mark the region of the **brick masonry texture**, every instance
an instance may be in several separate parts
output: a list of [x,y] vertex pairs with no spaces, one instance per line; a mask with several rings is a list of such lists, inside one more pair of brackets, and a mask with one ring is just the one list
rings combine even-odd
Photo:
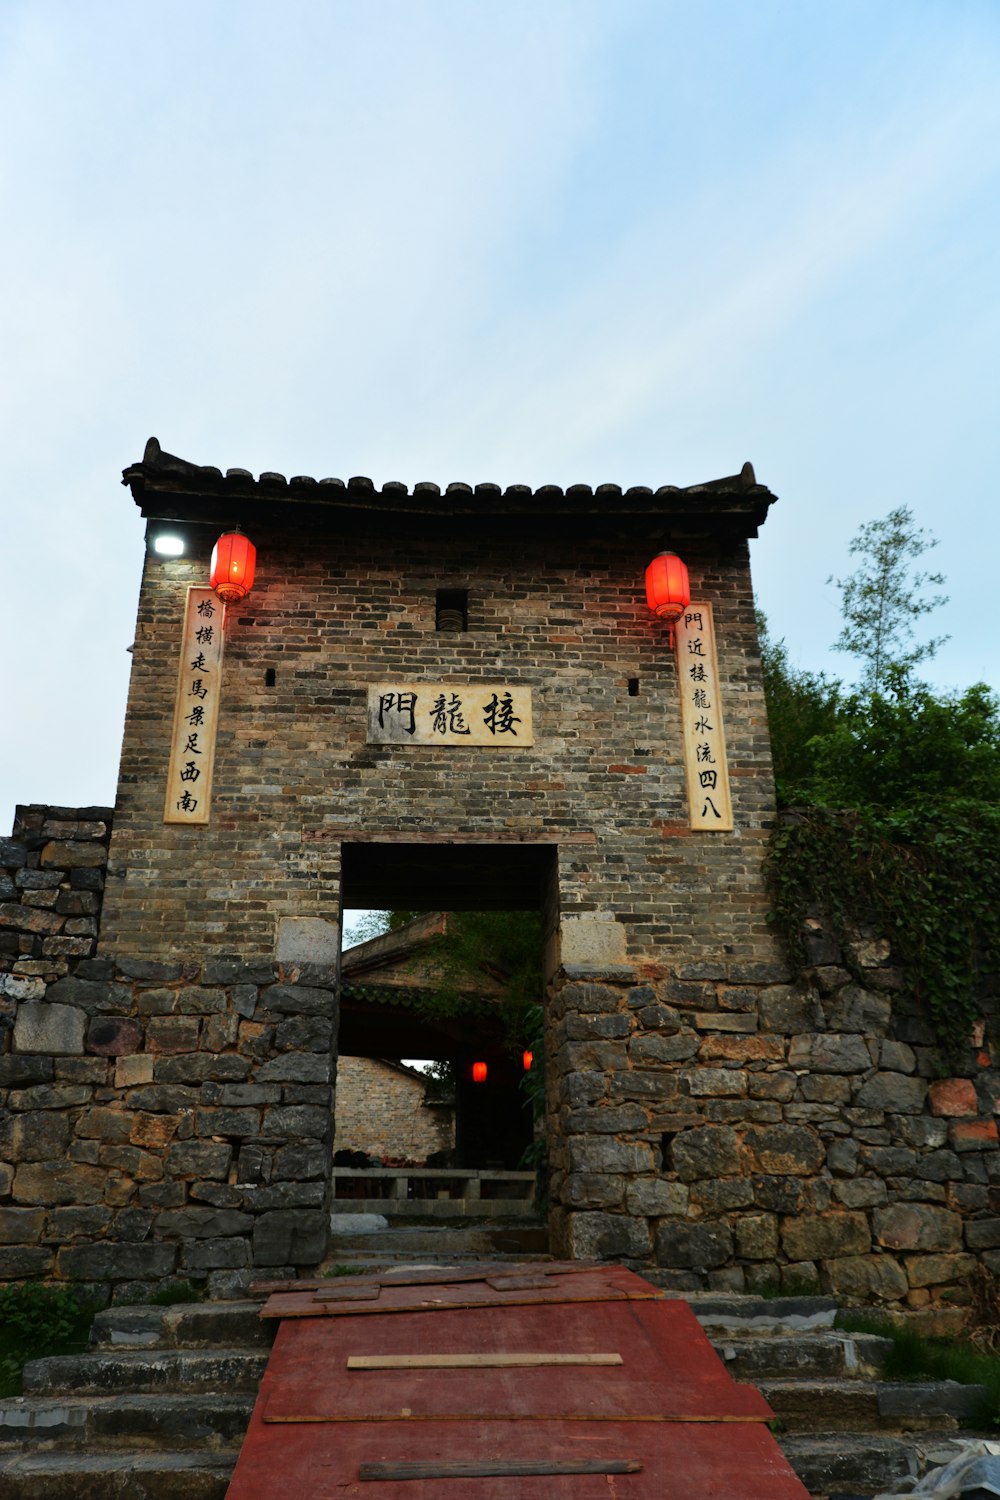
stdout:
[[363,1152],[368,1156],[424,1165],[428,1156],[454,1148],[454,1110],[449,1107],[428,1107],[425,1103],[425,1086],[423,1082],[389,1063],[376,1059],[341,1055],[338,1060],[335,1129],[336,1148]]
[[[758,866],[773,804],[746,543],[688,552],[694,596],[714,604],[738,829],[712,838],[688,833],[675,663],[645,604],[641,579],[655,540],[560,541],[555,554],[526,538],[457,539],[403,527],[374,537],[330,536],[303,523],[293,531],[255,528],[259,578],[249,599],[229,611],[212,821],[206,830],[163,825],[162,804],[185,589],[207,575],[208,551],[169,563],[147,561],[140,603],[101,954],[232,955],[248,962],[272,959],[280,917],[339,917],[339,840],[325,831],[347,827],[419,837],[424,830],[480,835],[591,833],[597,841],[584,858],[568,844],[560,854],[559,889],[562,913],[610,911],[625,925],[632,957],[755,957],[769,945]],[[536,744],[528,750],[366,744],[366,686],[395,678],[464,683],[495,679],[532,687]],[[435,591],[461,585],[469,591],[469,631],[452,635],[435,630]]]

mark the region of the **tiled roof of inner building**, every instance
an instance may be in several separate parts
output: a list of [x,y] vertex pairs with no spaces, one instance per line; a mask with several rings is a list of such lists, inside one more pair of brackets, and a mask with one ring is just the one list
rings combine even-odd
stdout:
[[[343,479],[284,475],[265,470],[256,479],[249,470],[196,465],[163,451],[155,437],[148,439],[142,461],[123,470],[123,478],[145,517],[207,519],[229,501],[273,514],[306,506],[443,518],[505,516],[599,515],[611,519],[640,518],[709,519],[724,521],[744,536],[754,535],[776,497],[757,481],[751,464],[746,463],[738,474],[683,488],[666,484],[659,487],[573,484],[569,487],[451,483],[443,489],[434,482],[417,482],[411,489],[402,482],[386,482],[380,489],[366,476]],[[197,500],[200,515],[191,514],[190,506]]]

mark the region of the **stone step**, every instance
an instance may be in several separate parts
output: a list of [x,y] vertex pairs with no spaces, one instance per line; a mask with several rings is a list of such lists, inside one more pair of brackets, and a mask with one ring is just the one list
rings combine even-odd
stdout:
[[[25,1396],[0,1403],[0,1494],[7,1500],[93,1500],[117,1496],[147,1500],[222,1500],[277,1324],[259,1319],[262,1299],[232,1302],[108,1308],[95,1319],[90,1354],[34,1360],[25,1368]],[[949,1434],[979,1419],[982,1390],[948,1382],[890,1383],[874,1378],[885,1341],[871,1335],[849,1334],[830,1328],[837,1304],[822,1298],[767,1299],[704,1293],[687,1297],[734,1378],[757,1383],[779,1418],[779,1440],[812,1495],[847,1500],[874,1495],[948,1459],[940,1456]],[[539,1259],[538,1253],[498,1254],[494,1242],[479,1253],[455,1247],[432,1225],[427,1253],[427,1229],[393,1230],[386,1237],[397,1250],[392,1256],[371,1252],[373,1235],[358,1236],[366,1246],[345,1257],[339,1245],[331,1259],[367,1270]],[[399,1237],[413,1234],[422,1242],[402,1249]]]
[[98,1351],[76,1356],[52,1356],[28,1362],[24,1367],[23,1386],[25,1394],[91,1393],[96,1394],[197,1391],[256,1392],[267,1361],[267,1352],[223,1348],[203,1350],[142,1350]]
[[[832,1297],[806,1296],[767,1298],[746,1294],[727,1294],[688,1292],[675,1292],[665,1286],[666,1295],[681,1297],[689,1303],[705,1329],[730,1329],[737,1332],[815,1331],[832,1328],[840,1305]],[[667,1273],[643,1271],[643,1275],[655,1285],[662,1286]]]
[[480,1264],[486,1266],[536,1264],[546,1258],[535,1253],[511,1254],[482,1253],[477,1255],[468,1253],[450,1255],[438,1253],[393,1255],[353,1251],[333,1255],[322,1267],[319,1274],[334,1280],[334,1267],[348,1267],[351,1273],[371,1275],[396,1271],[437,1269],[461,1269]]
[[273,1341],[276,1325],[259,1317],[263,1299],[241,1301],[222,1301],[161,1307],[144,1305],[108,1308],[96,1315],[91,1332],[91,1348],[205,1348],[214,1347],[267,1349]]
[[720,1335],[716,1329],[711,1329],[711,1342],[733,1378],[739,1381],[757,1382],[766,1378],[807,1378],[811,1377],[860,1378],[877,1376],[891,1341],[872,1335],[850,1334],[833,1331],[826,1333],[789,1333]]
[[253,1409],[253,1394],[134,1394],[130,1392],[111,1396],[21,1397],[0,1401],[0,1451],[47,1448],[95,1450],[124,1447],[185,1449],[196,1445],[201,1451],[231,1450],[234,1463]]
[[506,1221],[502,1224],[457,1224],[400,1225],[358,1233],[340,1225],[332,1232],[327,1261],[336,1262],[357,1252],[398,1257],[421,1255],[447,1256],[450,1261],[477,1255],[532,1254],[538,1256],[548,1252],[548,1235],[544,1226],[530,1220],[522,1224]]
[[120,1453],[98,1454],[46,1453],[0,1459],[0,1492],[6,1500],[180,1500],[224,1500],[237,1454],[204,1455],[187,1452],[164,1451],[153,1453]]
[[901,1383],[897,1384],[863,1379],[760,1379],[754,1382],[786,1429],[795,1431],[872,1433],[882,1431],[954,1430],[982,1420],[986,1391],[982,1386],[961,1385],[951,1381]]
[[876,1434],[821,1433],[808,1435],[778,1433],[778,1441],[785,1455],[814,1500],[828,1496],[849,1497],[853,1500],[866,1500],[883,1492],[907,1487],[928,1472],[949,1462],[961,1452],[960,1444],[950,1434],[932,1431],[911,1436]]

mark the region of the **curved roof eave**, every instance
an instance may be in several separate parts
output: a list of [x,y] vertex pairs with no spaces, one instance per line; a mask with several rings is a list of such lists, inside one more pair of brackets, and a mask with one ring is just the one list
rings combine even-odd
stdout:
[[720,531],[743,537],[755,536],[776,496],[757,481],[751,463],[745,463],[738,474],[686,487],[664,485],[659,487],[579,484],[542,486],[451,483],[444,487],[425,481],[412,485],[390,481],[377,488],[369,477],[315,478],[264,471],[255,479],[249,470],[197,465],[163,451],[155,437],[148,439],[142,461],[123,470],[123,479],[145,518],[228,525],[237,519],[279,522],[309,514],[313,520],[335,511],[340,521],[350,516],[355,526],[388,515],[424,520],[495,522],[530,519],[541,522],[570,517],[578,524],[585,517],[613,529],[627,522],[662,522],[679,531]]

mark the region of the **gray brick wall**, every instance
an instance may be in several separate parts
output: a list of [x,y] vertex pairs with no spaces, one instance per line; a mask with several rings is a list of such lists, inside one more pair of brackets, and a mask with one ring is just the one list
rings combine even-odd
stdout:
[[[688,830],[674,661],[644,602],[642,578],[654,541],[535,541],[501,537],[474,546],[424,534],[329,538],[301,526],[294,533],[256,528],[259,584],[229,616],[212,822],[206,829],[163,826],[162,805],[184,588],[205,578],[208,553],[173,562],[148,561],[143,584],[101,946],[102,955],[237,954],[247,962],[272,959],[281,916],[338,918],[338,844],[321,838],[325,827],[489,835],[593,833],[596,841],[584,856],[568,846],[559,863],[561,913],[610,912],[624,924],[630,959],[771,956],[758,866],[774,803],[745,543],[688,553],[694,596],[715,606],[737,829],[732,834],[693,834]],[[534,694],[535,746],[503,753],[475,748],[365,744],[365,691],[370,682],[395,678],[464,682],[498,680],[529,684]],[[460,582],[469,588],[469,631],[454,636],[434,630],[435,590]]]

